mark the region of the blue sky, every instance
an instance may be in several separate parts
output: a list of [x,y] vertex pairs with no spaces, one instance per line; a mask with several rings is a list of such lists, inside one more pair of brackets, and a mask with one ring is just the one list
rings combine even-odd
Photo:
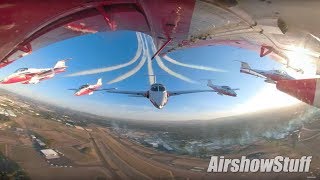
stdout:
[[[169,98],[169,102],[165,108],[161,110],[155,109],[148,100],[143,98],[130,98],[125,95],[111,94],[103,92],[97,92],[90,96],[77,97],[73,96],[73,92],[66,89],[77,88],[83,84],[94,84],[99,77],[103,78],[104,88],[117,87],[118,89],[135,90],[148,90],[149,84],[147,74],[147,63],[143,66],[141,70],[129,78],[114,84],[107,85],[106,82],[111,80],[125,73],[135,67],[141,58],[133,64],[127,67],[110,72],[72,77],[67,77],[66,75],[85,70],[111,66],[127,62],[135,55],[137,48],[137,38],[135,32],[123,31],[85,35],[59,42],[43,48],[34,52],[30,55],[24,57],[10,65],[2,69],[0,73],[0,79],[9,75],[17,69],[23,67],[43,68],[52,67],[59,59],[68,58],[73,58],[66,63],[68,67],[67,72],[58,75],[52,79],[47,80],[35,85],[26,85],[22,84],[8,85],[2,85],[2,87],[27,96],[56,104],[62,106],[107,116],[124,117],[128,117],[139,119],[165,119],[169,120],[186,119],[208,119],[217,117],[216,113],[221,113],[225,115],[232,114],[232,110],[247,103],[266,87],[276,91],[275,88],[265,84],[262,79],[239,73],[240,63],[233,60],[243,60],[249,63],[253,67],[257,69],[276,69],[282,67],[267,57],[260,58],[258,53],[233,47],[221,46],[211,46],[180,50],[167,55],[180,62],[223,69],[227,72],[212,72],[182,67],[163,60],[166,66],[174,71],[197,81],[204,78],[210,78],[214,79],[214,84],[221,85],[227,85],[233,88],[241,88],[238,92],[238,97],[219,96],[215,93],[203,93],[177,96]],[[192,84],[181,80],[169,75],[160,68],[154,60],[153,63],[153,68],[159,83],[165,84],[168,90],[208,89],[203,81],[199,84]]]

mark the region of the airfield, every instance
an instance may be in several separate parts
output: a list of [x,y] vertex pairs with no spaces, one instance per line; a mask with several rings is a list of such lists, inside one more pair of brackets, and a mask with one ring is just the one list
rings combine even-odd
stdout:
[[[214,178],[223,179],[237,178],[244,179],[287,179],[316,178],[320,176],[320,156],[319,152],[320,124],[316,117],[320,117],[316,112],[311,115],[312,121],[306,121],[304,127],[299,130],[299,140],[293,140],[292,135],[288,134],[277,137],[254,138],[246,143],[235,141],[234,143],[209,146],[215,140],[223,138],[228,139],[241,136],[241,132],[237,133],[237,128],[246,129],[238,124],[263,132],[260,126],[266,129],[278,129],[271,125],[277,125],[282,118],[281,126],[286,124],[291,119],[305,113],[307,106],[301,106],[286,108],[277,111],[277,116],[269,116],[275,111],[270,111],[240,116],[238,121],[233,117],[204,122],[190,121],[182,124],[178,122],[133,122],[128,120],[110,119],[66,109],[58,108],[31,100],[3,91],[0,100],[3,107],[15,113],[17,117],[9,116],[9,120],[3,120],[0,124],[0,151],[5,161],[0,162],[1,171],[8,177],[18,177],[26,179],[69,179],[210,179]],[[311,171],[307,173],[216,173],[206,173],[211,155],[223,155],[227,158],[238,158],[242,155],[253,158],[270,158],[280,155],[299,158],[305,155],[312,155]],[[46,144],[44,148],[52,148],[59,153],[60,158],[48,160],[40,153],[39,147],[30,135],[34,135]],[[190,149],[188,144],[192,144],[194,148],[199,147],[206,147],[196,153],[188,151],[182,153],[179,148]],[[258,118],[256,127],[249,127],[247,120],[251,123]],[[224,132],[220,135],[216,133],[214,127],[219,128]],[[270,119],[262,118],[260,117],[270,117]],[[262,124],[267,123],[270,127]]]

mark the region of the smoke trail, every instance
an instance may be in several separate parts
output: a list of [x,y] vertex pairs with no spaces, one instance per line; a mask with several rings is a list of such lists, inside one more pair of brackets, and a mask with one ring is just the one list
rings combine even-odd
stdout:
[[156,58],[156,61],[160,68],[167,72],[169,74],[173,76],[175,76],[175,77],[187,82],[196,84],[199,83],[191,79],[180,74],[173,71],[166,66],[164,64],[160,58],[158,58],[160,57]]
[[320,42],[320,38],[310,33],[308,34],[310,35],[318,41]]
[[149,84],[151,85],[155,83],[155,79],[154,75],[155,75],[153,70],[151,58],[150,54],[148,41],[146,39],[144,35],[144,38],[145,42],[144,42],[146,47],[147,57],[148,72],[149,78]]
[[85,75],[96,74],[111,71],[116,70],[122,68],[123,68],[132,64],[137,61],[140,56],[142,53],[142,37],[141,33],[136,33],[138,42],[138,45],[137,50],[135,55],[131,60],[126,63],[113,66],[109,67],[93,69],[82,71],[66,75],[66,77],[82,76]]
[[108,84],[112,84],[126,79],[138,72],[143,66],[145,63],[147,58],[147,54],[143,39],[142,38],[142,43],[143,55],[141,60],[140,61],[138,65],[131,70],[124,74],[119,76],[116,78],[106,83]]
[[[197,84],[199,82],[197,82],[182,75],[173,71],[166,66],[165,66],[163,62],[160,58],[161,57],[157,56],[155,58],[157,63],[161,69],[168,73],[169,74],[184,81],[191,83]],[[151,42],[152,45],[151,45],[153,53],[156,53],[156,49],[154,44],[152,40]]]
[[191,64],[187,64],[179,62],[173,59],[166,55],[163,58],[168,61],[174,64],[185,67],[196,69],[209,71],[216,72],[226,72],[226,71],[221,69],[209,67],[196,65]]

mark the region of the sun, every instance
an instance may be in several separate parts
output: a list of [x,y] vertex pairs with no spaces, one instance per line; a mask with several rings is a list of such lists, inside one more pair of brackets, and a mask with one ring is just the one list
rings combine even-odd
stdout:
[[289,68],[287,70],[288,73],[296,78],[300,79],[307,78],[314,78],[316,75],[316,67],[314,63],[313,64],[313,59],[307,54],[309,54],[307,49],[301,48],[303,47],[291,46],[293,47],[289,48],[293,50],[291,51],[286,52],[287,58],[288,56],[290,66],[304,70],[304,73],[302,74],[295,71]]

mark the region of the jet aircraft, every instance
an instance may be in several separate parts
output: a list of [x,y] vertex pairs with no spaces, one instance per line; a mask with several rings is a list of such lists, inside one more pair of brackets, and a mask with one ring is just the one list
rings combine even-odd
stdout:
[[65,64],[66,58],[65,60],[61,60],[57,62],[55,66],[52,68],[41,68],[43,69],[35,68],[21,68],[17,70],[12,74],[2,80],[1,83],[2,84],[20,83],[25,84],[36,84],[43,80],[49,79],[54,77],[54,76],[59,73],[65,72],[65,71],[67,67]]
[[133,97],[143,97],[148,98],[151,102],[156,108],[161,109],[167,104],[169,97],[184,94],[194,93],[205,92],[215,92],[212,90],[196,90],[176,91],[168,91],[164,85],[159,83],[155,83],[151,85],[149,90],[145,91],[133,91],[113,90],[107,90],[107,92],[112,93],[127,94]]
[[222,86],[214,85],[212,82],[212,80],[208,79],[207,86],[211,88],[220,95],[224,95],[236,97],[237,95],[238,94],[234,91],[239,90],[238,88],[233,89],[228,86]]
[[116,88],[103,89],[99,89],[102,85],[102,80],[100,77],[97,81],[97,83],[93,85],[86,84],[81,86],[77,89],[70,89],[68,90],[73,90],[75,91],[74,95],[77,96],[88,95],[92,95],[94,91],[111,90]]
[[276,81],[285,80],[294,80],[294,78],[289,75],[284,71],[280,70],[271,70],[265,71],[267,70],[262,70],[252,69],[249,65],[248,63],[240,61],[241,63],[241,65],[240,72],[243,73],[249,74],[254,76],[264,78],[265,80],[265,82],[270,83],[276,84],[278,82]]

